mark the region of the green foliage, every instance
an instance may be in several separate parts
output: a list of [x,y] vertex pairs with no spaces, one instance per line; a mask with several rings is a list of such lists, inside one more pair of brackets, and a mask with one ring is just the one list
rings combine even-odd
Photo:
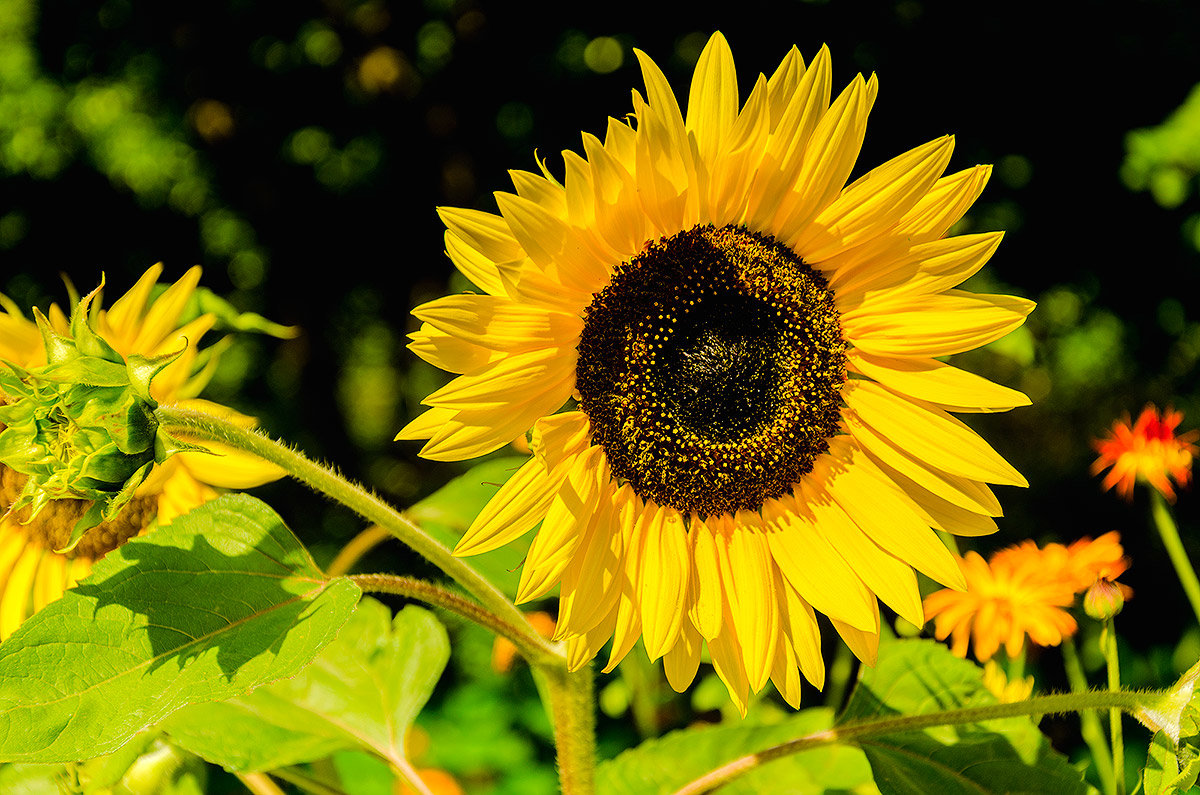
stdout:
[[[672,792],[718,766],[783,742],[830,728],[833,723],[833,712],[825,708],[812,708],[774,724],[756,725],[747,723],[685,729],[648,741],[600,766],[597,772],[597,791],[617,795],[646,795]],[[772,783],[786,782],[787,792],[817,792],[828,789],[847,790],[870,783],[870,769],[861,751],[850,746],[825,746],[784,757],[738,779],[718,791],[722,793],[752,793],[780,791],[772,788]]]
[[[1013,718],[875,736],[860,742],[873,770],[876,783],[884,793],[1076,792],[1083,793],[1086,788],[1078,772],[1054,750],[1033,721],[1027,718]],[[995,698],[983,685],[980,667],[952,655],[945,646],[925,639],[881,640],[878,665],[865,670],[837,724],[841,726],[902,715],[909,716],[995,703]]]
[[[724,793],[802,792],[851,789],[873,783],[884,793],[1085,792],[1079,773],[1052,749],[1033,721],[1023,717],[982,722],[871,736],[853,745],[821,745],[768,762],[717,791]],[[830,711],[817,707],[770,725],[741,724],[686,729],[644,743],[599,768],[599,791],[618,793],[669,793],[718,766],[781,743],[860,722],[994,704],[995,698],[983,685],[981,668],[951,654],[945,647],[926,639],[884,641],[876,668],[865,669],[845,711],[834,723]]]
[[228,769],[243,772],[261,771],[322,758],[336,750],[361,747],[397,764],[406,759],[405,736],[436,685],[449,658],[449,644],[445,629],[429,611],[408,605],[393,618],[388,607],[366,597],[337,637],[301,673],[223,703],[196,705],[175,713],[161,726],[176,744]]
[[360,590],[345,578],[327,580],[276,513],[251,496],[233,494],[208,503],[144,537],[130,541],[98,562],[91,577],[28,620],[0,648],[0,760],[71,761],[109,753],[184,705],[228,698],[300,671],[332,639],[354,609]]

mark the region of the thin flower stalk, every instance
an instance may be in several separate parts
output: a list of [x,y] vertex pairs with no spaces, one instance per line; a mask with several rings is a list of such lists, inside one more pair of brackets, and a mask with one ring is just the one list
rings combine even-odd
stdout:
[[1157,490],[1151,490],[1151,512],[1156,527],[1183,589],[1198,621],[1200,621],[1200,581],[1182,543],[1177,526],[1164,495]]

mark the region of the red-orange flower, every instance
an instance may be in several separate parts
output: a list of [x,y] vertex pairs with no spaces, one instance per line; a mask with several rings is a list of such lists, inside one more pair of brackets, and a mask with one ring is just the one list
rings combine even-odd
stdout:
[[1121,420],[1114,423],[1107,437],[1093,442],[1099,455],[1091,468],[1094,475],[1112,467],[1101,485],[1107,490],[1116,486],[1117,492],[1126,499],[1131,499],[1134,484],[1140,479],[1148,483],[1172,502],[1176,496],[1170,481],[1182,486],[1190,483],[1192,460],[1200,451],[1193,443],[1200,438],[1200,431],[1193,430],[1176,436],[1176,430],[1183,418],[1183,413],[1169,408],[1161,414],[1153,404],[1148,404],[1131,427],[1128,414]]

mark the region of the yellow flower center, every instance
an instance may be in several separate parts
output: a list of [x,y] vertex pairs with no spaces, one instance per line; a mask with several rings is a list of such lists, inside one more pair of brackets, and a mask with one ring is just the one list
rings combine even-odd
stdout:
[[845,346],[831,292],[822,277],[775,239],[737,227],[704,225],[662,239],[617,268],[609,285],[596,295],[586,311],[576,379],[582,407],[592,423],[594,443],[602,445],[614,473],[645,499],[704,515],[759,509],[767,499],[779,497],[812,468],[814,459],[826,451],[840,419],[840,389],[845,380]]

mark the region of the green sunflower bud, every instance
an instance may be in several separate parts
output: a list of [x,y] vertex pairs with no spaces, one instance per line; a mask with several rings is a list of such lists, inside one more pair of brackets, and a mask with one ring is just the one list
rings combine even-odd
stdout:
[[72,314],[69,337],[59,336],[40,312],[34,310],[47,352],[47,366],[29,370],[7,362],[8,370],[0,370],[0,391],[8,401],[0,407],[0,463],[28,476],[23,490],[9,508],[10,513],[30,506],[29,522],[51,499],[81,499],[93,501],[91,506],[76,523],[63,552],[73,548],[87,530],[116,516],[127,505],[153,468],[178,451],[197,449],[171,437],[159,426],[154,412],[158,405],[149,393],[152,379],[183,352],[152,358],[136,355],[123,357],[93,330],[89,318],[89,307],[99,288],[79,301]]

